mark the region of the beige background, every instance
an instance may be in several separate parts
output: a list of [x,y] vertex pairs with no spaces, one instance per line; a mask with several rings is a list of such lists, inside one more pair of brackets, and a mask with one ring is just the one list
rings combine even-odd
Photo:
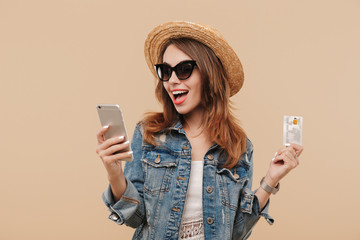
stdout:
[[255,163],[254,188],[265,173],[269,162],[275,152],[282,144],[282,115],[300,115],[304,117],[303,143],[305,148],[301,165],[282,182],[281,192],[272,198],[271,214],[277,222],[271,227],[262,219],[255,228],[251,239],[360,239],[359,146],[360,38],[360,0],[272,1],[225,1],[200,0],[196,1],[164,1],[66,0],[62,1],[34,0],[0,0],[0,98],[1,108],[0,227],[0,239],[130,239],[133,230],[124,226],[118,226],[107,219],[108,214],[100,195],[107,185],[106,173],[100,160],[95,153],[96,140],[95,135],[100,127],[95,107],[99,103],[117,103],[122,106],[130,133],[144,112],[161,109],[154,98],[154,80],[146,66],[143,54],[143,46],[146,35],[157,24],[172,20],[187,20],[209,24],[219,29],[237,52],[244,65],[246,80],[242,91],[232,98],[243,125],[255,146],[254,159]]

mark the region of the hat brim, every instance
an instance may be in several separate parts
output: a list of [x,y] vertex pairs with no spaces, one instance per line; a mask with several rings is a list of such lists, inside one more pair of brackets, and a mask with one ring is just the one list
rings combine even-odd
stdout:
[[194,39],[206,45],[213,50],[216,55],[221,61],[228,78],[228,81],[230,89],[230,96],[232,96],[240,90],[243,84],[244,76],[242,65],[237,55],[220,33],[214,28],[201,24],[183,21],[177,21],[175,22],[170,22],[162,24],[156,27],[149,33],[145,42],[144,52],[145,54],[145,58],[149,68],[155,77],[157,76],[154,66],[157,62],[163,48],[169,39],[178,38],[189,38]]

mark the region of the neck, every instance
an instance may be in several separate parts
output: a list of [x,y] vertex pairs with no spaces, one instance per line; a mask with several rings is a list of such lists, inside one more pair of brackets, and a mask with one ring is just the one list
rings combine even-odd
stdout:
[[198,108],[200,109],[193,110],[192,112],[185,115],[183,115],[183,121],[184,119],[183,127],[186,132],[191,136],[196,136],[201,134],[203,129],[203,122],[204,112],[205,112],[203,108]]

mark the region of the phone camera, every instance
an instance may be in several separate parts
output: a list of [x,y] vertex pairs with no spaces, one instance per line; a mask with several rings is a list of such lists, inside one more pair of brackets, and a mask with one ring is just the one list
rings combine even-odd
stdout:
[[98,106],[98,109],[101,109],[101,106]]

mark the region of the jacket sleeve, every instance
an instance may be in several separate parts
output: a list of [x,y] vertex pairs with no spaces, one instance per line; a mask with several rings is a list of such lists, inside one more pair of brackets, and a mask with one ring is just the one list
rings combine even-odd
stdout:
[[253,158],[252,160],[253,152],[253,148],[252,143],[248,139],[248,148],[246,154],[245,152],[244,161],[249,167],[247,174],[248,181],[244,185],[242,192],[241,191],[239,206],[236,214],[232,239],[237,240],[247,239],[251,234],[253,228],[256,224],[262,215],[266,219],[269,224],[273,224],[274,220],[271,216],[268,215],[270,199],[266,204],[262,211],[261,211],[259,202],[255,194],[256,190],[252,192],[253,166]]
[[110,212],[109,219],[119,224],[125,224],[131,227],[136,228],[145,220],[145,210],[143,196],[143,186],[144,180],[142,166],[141,162],[142,152],[142,136],[141,125],[137,123],[133,136],[131,144],[131,148],[133,152],[133,161],[125,163],[124,173],[127,183],[127,187],[123,195],[119,201],[115,202],[113,196],[110,184],[108,188],[102,195],[102,198],[105,204],[109,209]]

